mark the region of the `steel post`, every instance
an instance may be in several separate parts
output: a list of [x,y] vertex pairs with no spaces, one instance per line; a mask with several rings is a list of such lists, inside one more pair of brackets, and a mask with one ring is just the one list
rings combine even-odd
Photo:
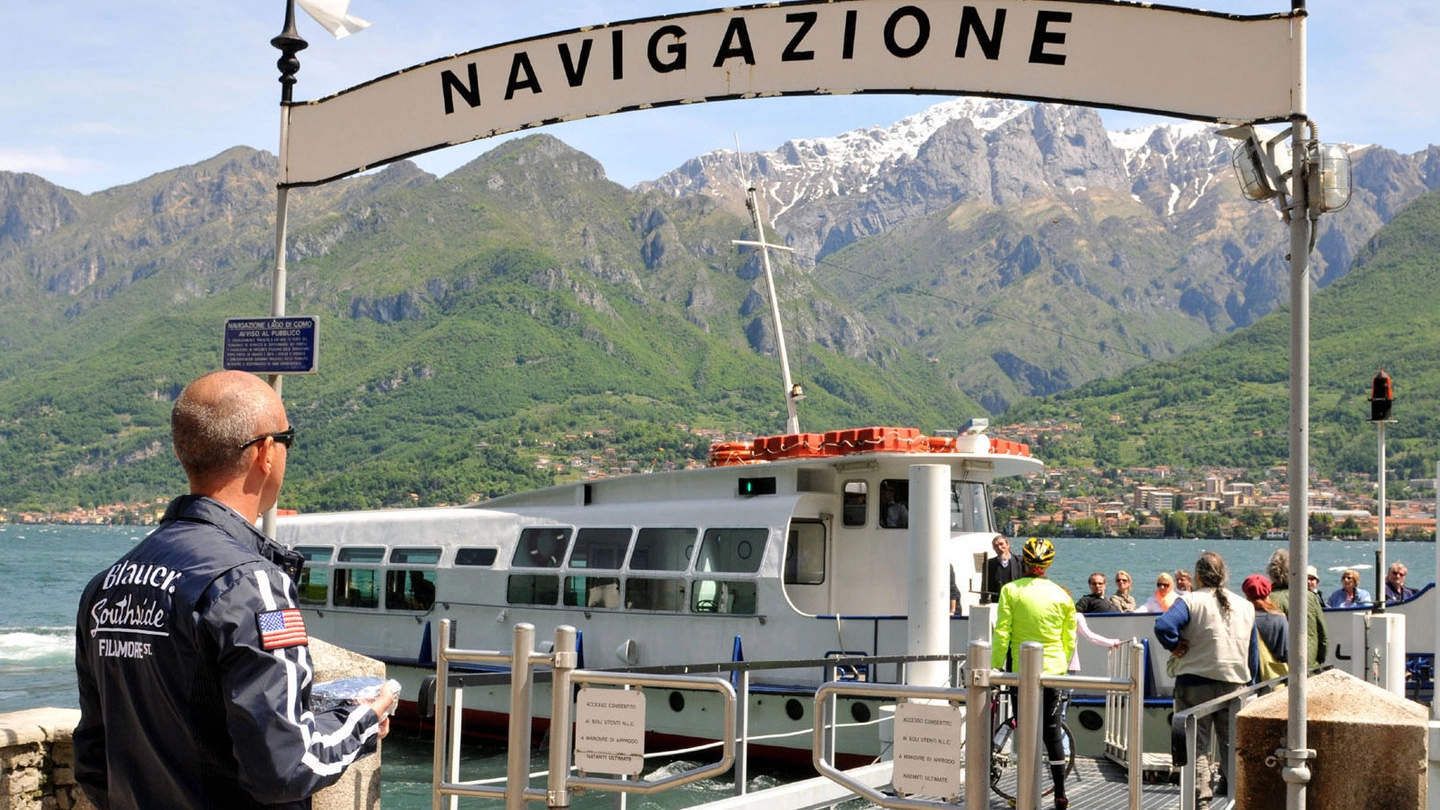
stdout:
[[1017,807],[1021,810],[1036,810],[1040,791],[1041,770],[1040,766],[1041,716],[1043,704],[1041,693],[1040,679],[1043,672],[1043,645],[1038,642],[1024,642],[1020,647],[1018,670],[1019,682],[1016,713],[1017,727],[1015,748],[1018,768]]
[[567,808],[571,803],[567,783],[570,762],[573,723],[572,678],[578,664],[577,643],[577,630],[573,626],[563,625],[556,628],[553,651],[548,780],[547,778],[547,807],[552,808]]
[[991,650],[989,641],[977,640],[969,643],[967,657],[968,678],[967,682],[965,760],[965,808],[983,808],[988,806],[989,779],[993,733],[991,723],[989,679]]
[[511,656],[511,687],[508,724],[507,778],[505,810],[525,810],[526,804],[525,792],[529,782],[533,685],[533,670],[530,658],[534,648],[535,630],[533,624],[521,623],[514,626]]

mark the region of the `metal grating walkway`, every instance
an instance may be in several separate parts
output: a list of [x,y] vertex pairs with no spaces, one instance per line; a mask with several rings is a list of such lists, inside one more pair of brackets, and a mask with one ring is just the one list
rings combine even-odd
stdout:
[[[1067,793],[1072,810],[1111,810],[1128,807],[1128,776],[1124,768],[1104,758],[1077,756],[1074,770],[1067,780]],[[1154,783],[1147,780],[1142,785],[1141,810],[1178,810],[1180,804],[1179,783]],[[1009,802],[991,793],[990,810],[1010,810]],[[1050,810],[1053,806],[1051,797],[1047,796],[1040,801],[1041,810]],[[1048,786],[1048,775],[1044,782]]]

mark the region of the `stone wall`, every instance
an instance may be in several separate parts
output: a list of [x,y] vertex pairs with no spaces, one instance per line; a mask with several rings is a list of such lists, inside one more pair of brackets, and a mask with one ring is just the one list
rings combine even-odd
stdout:
[[0,807],[10,810],[94,810],[93,806],[83,795],[74,779],[72,733],[79,720],[79,710],[46,708],[0,715]]

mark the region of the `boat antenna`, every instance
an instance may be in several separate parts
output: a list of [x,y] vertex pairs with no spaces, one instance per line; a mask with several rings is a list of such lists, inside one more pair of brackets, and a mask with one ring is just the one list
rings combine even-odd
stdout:
[[[756,247],[760,252],[769,296],[777,343],[777,350],[780,360],[787,412],[786,433],[795,435],[800,432],[796,405],[797,401],[804,398],[802,387],[792,381],[780,312],[770,261],[770,250],[779,250],[793,253],[793,248],[771,244],[766,241],[760,202],[755,183],[746,183],[746,204],[758,235],[758,241],[732,240],[732,244]],[[743,168],[743,160],[737,132],[735,136],[737,163],[741,168],[742,183],[747,179]]]

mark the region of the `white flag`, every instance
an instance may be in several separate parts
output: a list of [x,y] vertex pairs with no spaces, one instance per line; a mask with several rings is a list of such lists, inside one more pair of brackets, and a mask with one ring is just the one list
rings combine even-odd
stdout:
[[297,0],[298,5],[318,23],[338,39],[360,31],[369,27],[372,23],[348,14],[349,0]]

